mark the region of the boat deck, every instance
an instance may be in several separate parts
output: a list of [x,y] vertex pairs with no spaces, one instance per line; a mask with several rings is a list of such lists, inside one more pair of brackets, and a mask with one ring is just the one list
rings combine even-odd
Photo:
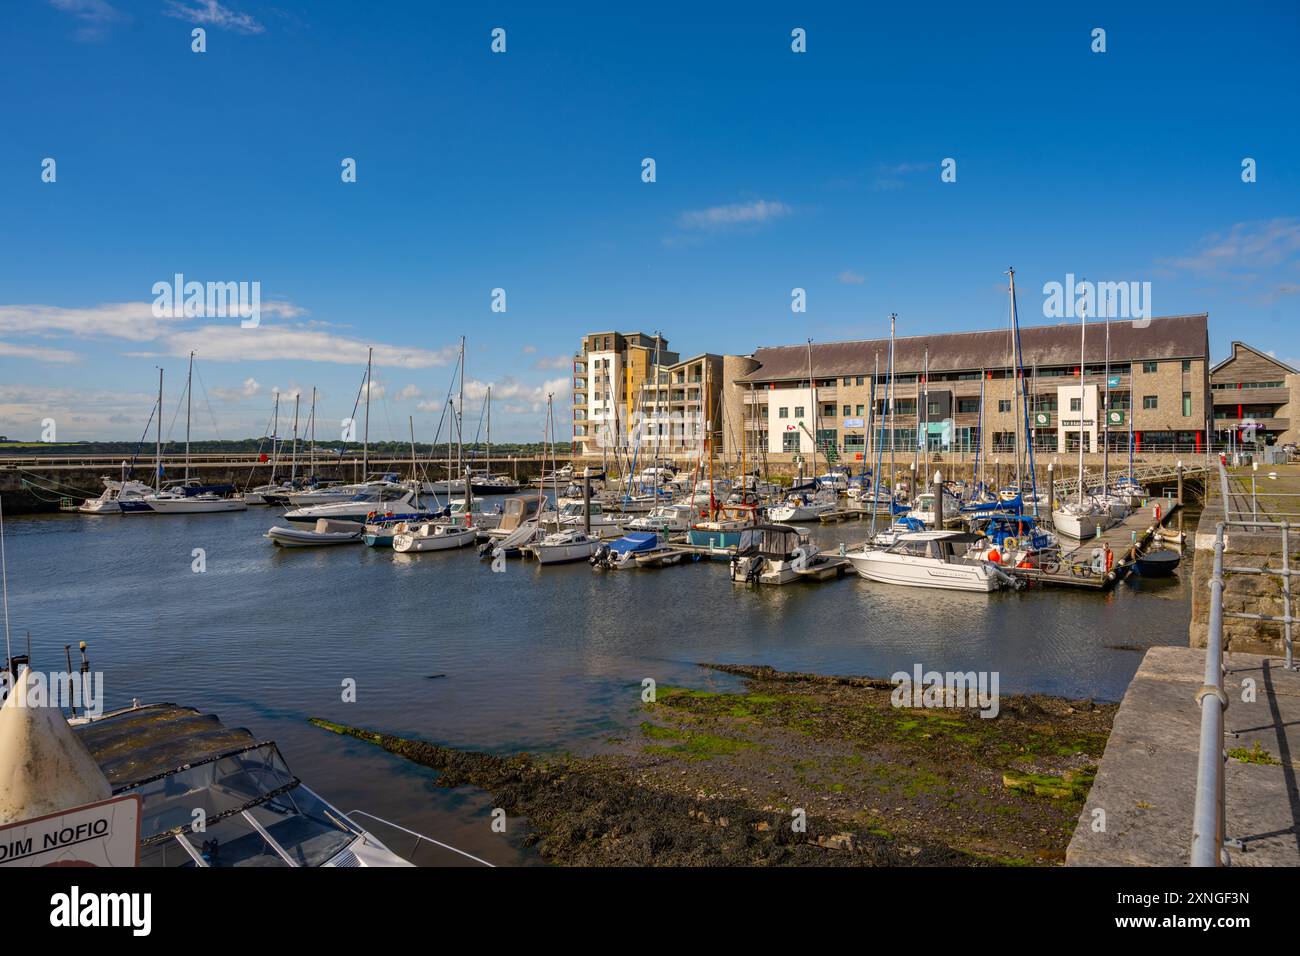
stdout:
[[[1053,574],[1031,569],[1007,569],[1034,584],[1098,590],[1106,590],[1113,586],[1132,569],[1137,554],[1146,548],[1157,531],[1165,525],[1180,506],[1175,498],[1147,498],[1142,507],[1096,537],[1087,539],[1070,548],[1071,539],[1062,538],[1063,548],[1061,569]],[[1115,557],[1110,573],[1096,574],[1091,569],[1092,549],[1109,545]],[[1154,519],[1157,506],[1161,516],[1158,522]]]

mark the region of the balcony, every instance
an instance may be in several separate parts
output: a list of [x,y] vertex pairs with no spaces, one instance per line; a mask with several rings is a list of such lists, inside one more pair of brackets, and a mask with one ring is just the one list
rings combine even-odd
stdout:
[[1290,389],[1284,388],[1230,389],[1212,389],[1214,405],[1219,406],[1286,404],[1290,402]]

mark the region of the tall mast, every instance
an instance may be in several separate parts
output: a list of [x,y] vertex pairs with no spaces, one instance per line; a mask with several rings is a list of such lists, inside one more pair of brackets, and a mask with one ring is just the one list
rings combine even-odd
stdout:
[[1081,328],[1080,401],[1078,444],[1079,448],[1078,461],[1078,499],[1081,510],[1084,499],[1084,429],[1085,389],[1085,351],[1086,329],[1086,301],[1080,311]]
[[816,381],[813,375],[811,348],[812,338],[807,338],[807,353],[810,389],[814,425],[813,432],[813,452],[811,477],[815,480],[817,469],[817,434],[819,430],[818,408],[816,386]]
[[280,394],[278,388],[274,395],[273,412],[273,419],[271,433],[271,471],[270,480],[274,481],[277,469],[278,458],[277,447],[278,423],[278,409],[280,398]]
[[310,472],[314,478],[315,456],[315,418],[316,396],[316,389],[313,385],[312,392],[312,400],[310,417],[311,433],[310,456]]
[[458,475],[463,469],[463,443],[462,420],[464,397],[465,371],[465,338],[462,334],[460,346],[460,357],[459,396],[455,412],[455,422],[457,433],[457,469]]
[[299,417],[300,389],[295,392],[295,405],[293,427],[293,438],[291,464],[291,483],[296,477],[296,460],[298,444],[298,427]]
[[162,444],[161,439],[161,421],[163,413],[163,369],[159,367],[159,382],[158,417],[156,432],[155,491],[160,493],[162,472],[161,453]]
[[924,426],[921,438],[923,453],[924,466],[921,472],[922,476],[929,476],[928,436],[929,432],[928,389],[928,346],[924,350],[922,383],[924,392],[918,392],[918,401],[924,401],[925,408],[924,415]]
[[192,350],[189,355],[189,368],[187,376],[186,396],[187,400],[186,438],[185,451],[185,466],[184,481],[188,484],[190,465],[190,442],[192,398],[192,373],[194,352]]
[[896,313],[890,313],[890,340],[888,370],[889,379],[887,400],[888,408],[888,420],[890,435],[890,472],[891,520],[892,522],[892,502],[896,496],[894,486],[896,470],[895,455],[895,415],[894,408],[895,390],[894,385],[895,373],[895,333]]
[[[1036,475],[1032,429],[1030,420],[1028,395],[1027,392],[1023,403],[1024,413],[1023,423],[1026,442],[1027,460],[1034,506],[1034,515],[1038,514]],[[1009,293],[1011,300],[1012,325],[1015,353],[1017,381],[1023,385],[1023,354],[1021,346],[1018,321],[1018,307],[1014,284],[1014,268],[1008,270],[1010,277]],[[1023,509],[1023,487],[1021,491]]]
[[1109,456],[1109,413],[1110,359],[1109,326],[1108,316],[1104,316],[1105,346],[1104,373],[1105,378],[1103,404],[1103,473],[1102,494],[1107,494],[1109,490],[1109,470],[1108,466]]
[[714,486],[713,461],[714,453],[713,442],[711,393],[709,389],[708,363],[706,358],[704,369],[705,401],[706,412],[705,433],[705,441],[708,448],[709,507],[710,521],[716,520],[716,499]]
[[487,411],[487,441],[485,471],[485,476],[491,477],[491,387],[489,383],[487,387],[486,405]]
[[410,432],[410,437],[412,460],[412,482],[418,482],[418,469],[413,428],[413,416],[408,416],[408,421]]
[[372,386],[372,368],[373,346],[368,351],[366,379],[366,392],[365,419],[363,439],[363,463],[361,480],[366,482],[368,475],[368,432]]

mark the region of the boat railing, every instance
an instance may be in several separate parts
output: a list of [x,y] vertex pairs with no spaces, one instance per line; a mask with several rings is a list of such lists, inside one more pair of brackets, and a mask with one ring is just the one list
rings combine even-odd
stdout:
[[359,816],[381,824],[404,834],[415,838],[415,842],[412,846],[408,859],[414,856],[421,844],[426,843],[445,849],[487,867],[495,867],[495,865],[472,854],[388,820],[365,811],[354,810],[344,814],[350,822],[357,823],[353,818]]
[[[1192,866],[1219,866],[1228,863],[1227,850],[1244,846],[1226,835],[1225,778],[1226,773],[1225,714],[1229,702],[1224,686],[1224,619],[1236,619],[1281,625],[1286,669],[1296,671],[1292,626],[1300,620],[1292,614],[1291,578],[1299,572],[1290,568],[1290,543],[1293,532],[1300,531],[1300,523],[1278,519],[1279,515],[1261,511],[1257,494],[1246,500],[1240,489],[1241,482],[1220,463],[1216,463],[1224,519],[1215,524],[1204,681],[1196,696],[1200,713],[1200,734],[1191,856]],[[1224,604],[1225,574],[1278,578],[1283,614],[1273,615],[1258,612],[1225,610]],[[1253,537],[1251,553],[1262,554],[1257,542],[1276,534],[1277,547],[1264,549],[1260,565],[1224,565],[1230,531]],[[1289,492],[1269,492],[1269,499],[1300,497]]]

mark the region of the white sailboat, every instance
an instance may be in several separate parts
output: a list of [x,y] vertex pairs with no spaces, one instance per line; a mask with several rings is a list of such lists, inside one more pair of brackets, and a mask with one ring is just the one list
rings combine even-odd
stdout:
[[1084,471],[1084,410],[1086,406],[1086,309],[1080,308],[1081,330],[1080,365],[1079,371],[1080,391],[1080,411],[1078,441],[1078,495],[1076,501],[1063,503],[1054,510],[1052,516],[1053,527],[1058,534],[1077,540],[1089,539],[1114,523],[1114,515],[1108,506],[1087,495],[1087,483]]
[[85,499],[77,510],[84,514],[123,514],[122,501],[141,500],[153,490],[143,482],[132,480],[117,481],[103,476],[104,491],[96,498]]

